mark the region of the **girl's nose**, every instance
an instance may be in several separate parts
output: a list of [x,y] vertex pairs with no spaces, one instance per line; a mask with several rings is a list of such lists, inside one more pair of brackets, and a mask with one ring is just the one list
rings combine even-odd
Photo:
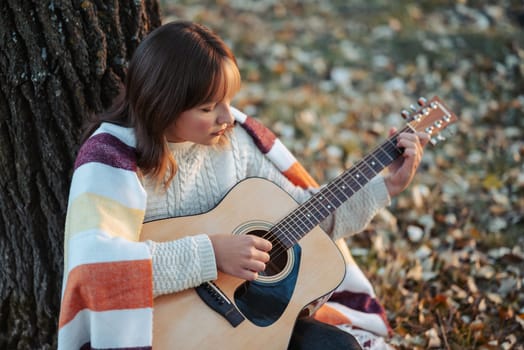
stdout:
[[219,125],[226,124],[233,124],[234,120],[234,118],[230,110],[230,108],[229,104],[225,103],[220,103],[217,107],[218,111],[217,120],[217,124],[221,124]]

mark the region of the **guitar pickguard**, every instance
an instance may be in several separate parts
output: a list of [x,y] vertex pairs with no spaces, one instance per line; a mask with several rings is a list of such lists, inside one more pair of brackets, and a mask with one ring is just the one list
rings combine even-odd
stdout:
[[300,264],[301,252],[300,245],[296,244],[291,250],[292,262],[292,267],[290,272],[285,277],[274,282],[269,282],[262,280],[256,280],[252,282],[245,282],[238,287],[234,294],[235,303],[244,316],[256,325],[262,327],[270,326],[279,319],[284,312],[292,297],[295,289]]

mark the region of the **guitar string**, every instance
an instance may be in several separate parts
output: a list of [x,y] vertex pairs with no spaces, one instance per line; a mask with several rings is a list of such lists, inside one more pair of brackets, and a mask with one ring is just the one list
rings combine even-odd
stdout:
[[[316,218],[316,222],[313,221],[314,225],[304,223],[302,210],[297,210],[286,218],[283,225],[278,225],[274,228],[279,229],[280,235],[292,242],[289,238],[291,235],[295,241],[304,236],[298,231],[298,238],[295,234],[297,231],[293,228],[297,226],[301,229],[302,233],[307,233],[319,222],[332,212],[331,207],[333,204],[337,208],[341,203],[349,198],[345,192],[338,190],[338,197],[332,190],[337,190],[336,185],[341,182],[347,184],[346,178],[353,177],[354,182],[358,184],[358,188],[348,196],[350,196],[363,187],[363,185],[356,179],[354,173],[361,174],[365,177],[364,185],[369,181],[370,177],[374,176],[378,173],[364,163],[370,157],[366,157],[363,161],[358,163],[344,175],[350,175],[348,176],[342,176],[333,181],[331,185],[323,189],[323,195],[317,195],[317,201],[326,212],[319,211],[319,205],[313,205],[314,199],[312,201],[308,201],[306,206],[303,207],[310,210],[312,208],[307,208],[308,206],[313,208],[320,212],[321,216]],[[287,249],[279,248],[283,251],[277,251],[272,254],[277,257]],[[345,197],[344,200],[339,199],[341,194]],[[364,165],[369,169],[361,170]],[[390,145],[386,144],[385,145],[391,149]],[[323,204],[323,201],[328,203],[327,205]],[[277,247],[281,247],[281,244],[277,244]],[[338,203],[334,203],[335,198]],[[291,224],[286,224],[286,222],[291,222]],[[380,151],[380,147],[376,149]],[[390,161],[392,159],[388,157]]]
[[[303,216],[303,210],[298,210],[291,216],[289,222],[293,223],[293,219],[296,224],[298,217],[299,228],[302,228],[302,233],[308,232],[321,220],[327,216],[333,211],[332,206],[336,208],[362,187],[383,168],[377,171],[366,164],[365,160],[369,160],[368,156],[364,161],[357,164],[355,166],[352,170],[340,177],[330,185],[323,189],[324,196],[316,196],[320,201],[317,205],[313,205],[314,200],[308,203],[310,204],[303,207],[308,210],[308,206],[317,209],[321,214],[321,218],[314,222],[314,225],[304,225]],[[348,185],[346,181],[349,177],[353,177],[354,182],[357,188],[353,190],[350,194],[340,190],[340,187]],[[284,234],[291,231],[293,233],[297,230],[293,228],[297,225],[283,225],[285,229],[280,231]],[[299,238],[303,236],[299,231]],[[323,210],[318,210],[319,205]],[[292,234],[293,238],[298,238],[293,234]],[[364,178],[359,178],[361,174]],[[341,182],[345,185],[340,186]],[[390,161],[392,159],[388,157]]]
[[[342,177],[331,186],[324,189],[323,196],[318,196],[313,200],[309,202],[302,209],[297,211],[289,217],[288,224],[278,226],[273,230],[276,234],[288,241],[297,240],[301,237],[303,233],[309,232],[319,222],[333,211],[333,207],[337,208],[341,203],[347,199],[363,185],[355,179],[355,173],[362,173],[366,183],[370,177],[376,175],[377,171],[370,171],[373,169],[363,169],[362,163],[357,166],[352,173],[348,173],[349,176]],[[345,187],[350,176],[353,178],[358,185],[349,186],[350,192],[341,190],[338,186]],[[312,221],[309,216],[311,209],[315,209],[317,213],[312,216],[316,219]],[[275,255],[280,254],[277,251]],[[280,247],[279,243],[276,247]]]
[[[342,182],[347,185],[346,179],[348,176],[339,177],[339,178],[331,183],[335,185],[330,185],[323,189],[324,196],[317,196],[317,198],[321,200],[320,205],[325,198],[327,201],[327,209],[326,213],[321,212],[321,216],[324,217],[328,215],[331,211],[330,205],[337,207],[345,200],[349,198],[345,193],[337,188],[337,184]],[[364,163],[370,157],[367,157],[361,162],[355,165],[355,166],[352,170],[363,174],[366,180],[369,180],[370,176],[375,176],[379,171],[371,171],[372,169]],[[313,203],[310,202],[305,206],[306,210],[308,206],[316,209],[319,206],[311,205]],[[354,178],[355,182],[358,183],[358,188],[354,191],[356,191],[362,187],[362,184]],[[301,216],[299,212],[295,212],[293,216],[298,216],[301,222]],[[344,175],[354,176],[351,171]],[[345,197],[341,202],[340,195],[341,194]],[[369,169],[362,170],[363,166],[365,166]],[[338,196],[334,191],[334,190],[338,190]],[[325,209],[326,205],[321,205]],[[290,218],[291,220],[293,215],[291,215]],[[290,231],[289,227],[287,231]],[[352,195],[353,193],[349,194]]]
[[[398,131],[349,169],[340,175],[305,202],[277,223],[267,232],[261,237],[269,240],[273,244],[273,248],[270,253],[271,259],[275,259],[286,253],[296,242],[309,232],[344,202],[364,186],[375,176],[388,165],[402,154],[402,150],[396,146],[395,142],[399,134],[403,132],[413,132],[412,128],[407,126],[399,131]],[[371,157],[378,160],[382,168],[377,171],[365,162],[369,162]],[[337,187],[341,186],[352,191],[348,194]],[[338,194],[345,197],[342,201],[333,190],[338,190]],[[293,244],[288,247],[282,242],[286,240]],[[334,206],[332,202],[334,197],[339,203]],[[318,209],[320,205],[328,213],[325,213]],[[313,209],[321,215],[317,217],[311,210]],[[357,184],[357,189],[352,188],[351,184]],[[327,201],[328,203],[328,209],[323,205]],[[296,227],[300,228],[301,233],[295,229]],[[315,220],[310,220],[312,214]],[[347,180],[354,180],[348,184]],[[308,219],[309,224],[303,220]],[[362,185],[359,181],[365,181]],[[331,210],[332,205],[336,208]],[[360,179],[361,174],[364,179]]]

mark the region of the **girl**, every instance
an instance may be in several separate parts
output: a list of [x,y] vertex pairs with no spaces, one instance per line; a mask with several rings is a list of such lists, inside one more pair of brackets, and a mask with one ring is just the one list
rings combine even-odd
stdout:
[[[241,78],[234,55],[219,37],[204,26],[190,22],[180,21],[167,24],[153,31],[138,47],[129,65],[123,93],[109,110],[90,121],[84,142],[78,154],[70,194],[65,234],[65,265],[59,337],[59,348],[150,348],[152,344],[152,316],[153,298],[165,294],[179,292],[216,279],[218,271],[249,281],[256,280],[269,262],[272,242],[253,235],[232,235],[230,231],[211,235],[198,234],[167,242],[139,241],[143,222],[177,216],[187,216],[210,211],[238,181],[254,176],[265,178],[277,184],[301,204],[312,195],[314,182],[305,172],[285,169],[271,161],[271,148],[276,144],[274,153],[285,152],[282,146],[261,126],[231,106],[231,102],[240,87]],[[323,221],[320,225],[334,240],[361,231],[381,208],[389,204],[390,198],[405,189],[412,179],[420,162],[427,137],[421,134],[403,133],[398,136],[398,146],[404,148],[403,156],[391,166],[387,177],[378,176]],[[349,333],[312,319],[298,319],[289,344],[289,349],[360,349],[359,345]],[[263,140],[272,140],[271,147],[264,148]]]

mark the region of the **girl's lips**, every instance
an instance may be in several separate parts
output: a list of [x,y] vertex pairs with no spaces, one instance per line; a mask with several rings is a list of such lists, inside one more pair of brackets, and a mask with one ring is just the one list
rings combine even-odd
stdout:
[[223,135],[226,130],[226,128],[225,128],[223,129],[222,129],[214,133],[211,134],[214,136],[219,136]]

